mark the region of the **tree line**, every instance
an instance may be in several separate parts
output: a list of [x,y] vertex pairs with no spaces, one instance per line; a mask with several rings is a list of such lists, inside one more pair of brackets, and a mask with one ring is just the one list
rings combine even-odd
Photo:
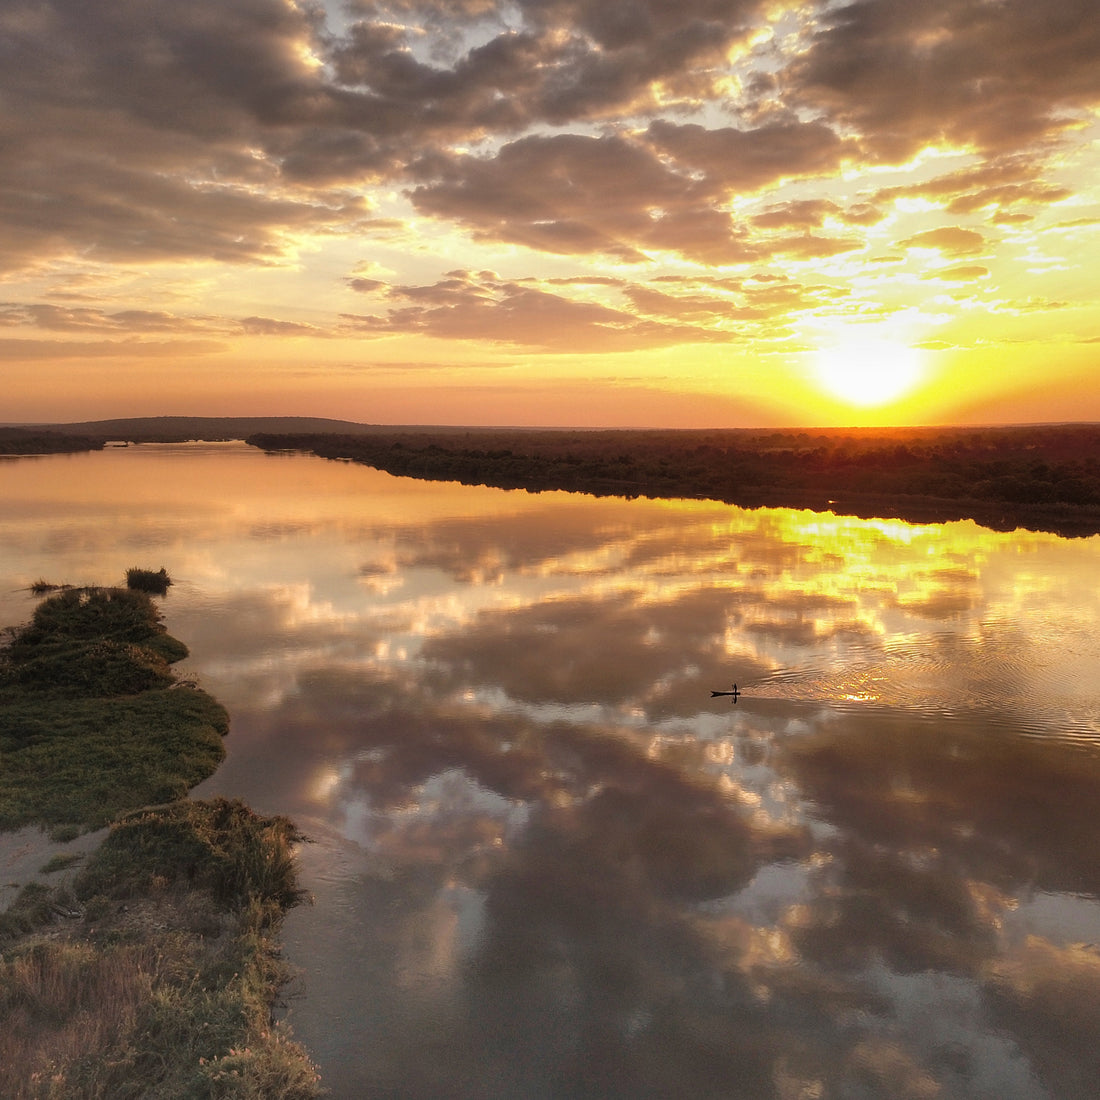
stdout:
[[1002,527],[1020,526],[1078,534],[1100,532],[1100,424],[979,428],[939,428],[778,431],[725,430],[623,430],[589,431],[492,429],[378,430],[369,435],[257,434],[247,442],[266,450],[302,450],[327,458],[360,462],[396,475],[531,490],[559,489],[609,495],[707,499],[745,506],[834,507],[853,512],[918,520],[972,517]]

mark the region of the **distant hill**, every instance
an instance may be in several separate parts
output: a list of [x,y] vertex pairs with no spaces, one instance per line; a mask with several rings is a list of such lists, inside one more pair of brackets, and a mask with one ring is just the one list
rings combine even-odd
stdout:
[[123,440],[131,442],[182,442],[192,440],[213,441],[243,439],[255,433],[297,433],[358,435],[380,430],[373,426],[333,419],[306,417],[214,417],[158,416],[153,417],[126,418],[72,423],[23,425],[37,431],[110,440]]

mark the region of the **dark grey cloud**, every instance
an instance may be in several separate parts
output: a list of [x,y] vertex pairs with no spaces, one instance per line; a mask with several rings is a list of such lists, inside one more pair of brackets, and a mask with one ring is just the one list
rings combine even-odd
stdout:
[[1040,5],[1026,0],[931,0],[916,5],[905,0],[859,0],[827,11],[806,52],[787,65],[780,82],[789,102],[820,112],[831,122],[857,134],[867,153],[885,161],[902,163],[929,143],[972,146],[991,156],[1015,151],[1061,135],[1072,122],[1072,112],[1092,109],[1100,100],[1100,9],[1090,0],[1051,0]]
[[587,350],[622,351],[687,343],[730,341],[736,337],[732,333],[706,326],[657,320],[595,302],[580,301],[523,283],[499,279],[491,273],[456,271],[434,284],[422,286],[388,286],[384,295],[389,308],[384,316],[344,316],[346,331],[380,335],[399,332],[417,332],[440,338],[487,340],[548,350],[579,351]]
[[685,168],[703,172],[712,192],[753,191],[785,179],[833,174],[847,157],[855,156],[857,150],[852,142],[841,138],[829,125],[819,122],[779,122],[748,130],[729,127],[713,129],[695,123],[681,124],[658,119],[649,126],[646,136],[655,149],[672,158]]
[[[737,190],[756,190],[781,179],[823,173],[839,166],[845,144],[826,126],[793,124],[756,131],[708,130],[700,126],[654,122],[641,142],[618,136],[557,135],[524,137],[502,147],[494,156],[431,157],[416,167],[427,179],[410,193],[417,210],[466,225],[475,238],[513,243],[560,254],[602,254],[630,262],[641,262],[654,252],[672,252],[704,264],[750,262],[786,252],[804,257],[825,256],[863,246],[859,239],[754,237],[723,206],[724,196]],[[840,220],[863,223],[870,217],[869,208],[858,208],[851,217],[841,212]],[[805,213],[800,220],[764,222],[760,225],[806,224]]]

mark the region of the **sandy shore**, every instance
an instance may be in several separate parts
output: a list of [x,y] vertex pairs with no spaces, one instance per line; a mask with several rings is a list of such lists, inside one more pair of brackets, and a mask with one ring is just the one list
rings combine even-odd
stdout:
[[47,832],[36,826],[28,826],[12,832],[0,832],[0,912],[4,911],[15,899],[21,889],[29,883],[36,882],[57,886],[78,871],[83,861],[77,862],[62,871],[45,874],[41,869],[55,856],[83,855],[97,848],[107,833],[106,828],[84,834],[71,841],[61,842],[52,840]]

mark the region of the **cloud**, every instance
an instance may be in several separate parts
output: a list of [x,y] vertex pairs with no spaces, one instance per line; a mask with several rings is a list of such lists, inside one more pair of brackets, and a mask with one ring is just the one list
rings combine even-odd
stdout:
[[921,232],[900,242],[899,247],[937,250],[949,255],[966,255],[982,251],[987,243],[985,237],[978,231],[957,226],[946,226]]
[[703,172],[711,190],[751,191],[789,179],[831,174],[839,168],[847,157],[854,155],[857,147],[840,137],[829,125],[819,122],[779,122],[748,130],[729,127],[710,129],[696,123],[679,124],[657,119],[649,126],[646,136],[655,149],[674,158],[682,166]]
[[261,317],[248,317],[242,319],[240,323],[242,330],[250,335],[299,336],[325,336],[330,334],[314,325],[298,322],[293,322]]
[[926,273],[922,278],[956,282],[973,281],[988,278],[991,274],[989,268],[982,265],[961,265],[943,269]]
[[175,5],[162,0],[99,9],[71,0],[45,0],[30,18],[18,5],[0,19],[4,48],[0,85],[7,104],[2,125],[6,154],[0,166],[0,269],[32,265],[49,256],[81,254],[110,262],[207,259],[227,263],[265,264],[278,261],[288,250],[287,233],[316,230],[358,217],[361,202],[352,196],[293,195],[280,185],[276,165],[264,154],[266,139],[282,127],[304,127],[332,113],[335,92],[322,83],[304,56],[316,32],[313,19],[294,5],[273,0]]
[[[147,294],[128,307],[118,282],[23,294],[37,312],[18,322],[54,332],[138,336],[160,332],[279,336],[411,332],[561,351],[572,333],[581,351],[621,350],[732,339],[723,318],[749,321],[762,304],[745,293],[728,314],[693,290],[661,298],[643,281],[658,270],[772,269],[842,257],[845,268],[868,262],[886,219],[904,248],[935,247],[951,258],[982,255],[996,233],[968,226],[1040,226],[1045,210],[1078,196],[1065,152],[1100,103],[1100,14],[1088,0],[1022,0],[776,4],[766,0],[351,0],[339,10],[300,0],[161,0],[96,7],[76,0],[41,0],[0,10],[0,276],[129,270],[144,274],[282,267],[305,282],[348,267],[314,260],[327,249],[358,245],[382,266],[352,272],[330,319],[310,325],[249,301],[241,319],[182,318]],[[509,271],[509,282],[449,304],[416,294],[458,263],[493,264]],[[423,266],[450,228],[492,259],[440,258],[435,272]],[[339,322],[349,291],[377,295],[388,309],[381,318]],[[580,285],[612,287],[606,261],[642,272],[615,297],[583,296]],[[929,149],[961,166],[930,179],[915,179],[908,162]],[[939,208],[930,218],[906,216],[907,199]],[[896,169],[885,188],[867,167]],[[778,318],[781,295],[765,307]]]
[[916,5],[903,0],[859,0],[826,11],[806,51],[786,65],[779,79],[791,102],[822,113],[829,122],[856,134],[868,153],[880,160],[901,164],[927,146],[962,146],[993,156],[1026,148],[1061,135],[1073,124],[1073,113],[1088,110],[1100,102],[1100,11],[1088,0],[1053,0],[1038,6],[1026,0],[1006,0],[992,5],[981,0],[934,0]]
[[0,323],[8,325],[26,325],[49,331],[119,333],[181,332],[224,333],[231,327],[225,322],[211,317],[183,317],[160,310],[126,309],[109,312],[99,308],[58,306],[46,303],[0,306]]
[[564,133],[552,136],[530,136],[504,145],[493,158],[462,156],[434,159],[418,169],[428,180],[413,190],[410,197],[418,211],[466,224],[477,239],[505,241],[560,254],[601,253],[631,262],[643,261],[646,248],[678,248],[683,251],[731,252],[731,258],[744,254],[729,217],[712,209],[697,182],[665,165],[650,149],[619,136],[594,137]]
[[994,206],[999,213],[1003,208],[1022,204],[1037,206],[1048,205],[1065,199],[1071,193],[1066,187],[1049,183],[1039,178],[1044,167],[1041,159],[1035,156],[1016,155],[996,158],[978,165],[917,183],[884,188],[875,193],[874,202],[884,203],[906,198],[921,198],[943,204],[949,213],[970,214]]
[[595,302],[565,297],[527,284],[499,279],[492,274],[457,271],[435,284],[420,286],[389,286],[384,297],[394,304],[384,316],[345,316],[347,331],[365,334],[418,333],[443,339],[484,340],[552,350],[588,350],[623,351],[688,343],[730,341],[734,334],[709,327],[655,321]]
[[226,344],[213,341],[154,341],[130,339],[114,341],[0,339],[0,360],[18,361],[65,360],[92,358],[158,358],[189,357],[219,353],[228,349]]

